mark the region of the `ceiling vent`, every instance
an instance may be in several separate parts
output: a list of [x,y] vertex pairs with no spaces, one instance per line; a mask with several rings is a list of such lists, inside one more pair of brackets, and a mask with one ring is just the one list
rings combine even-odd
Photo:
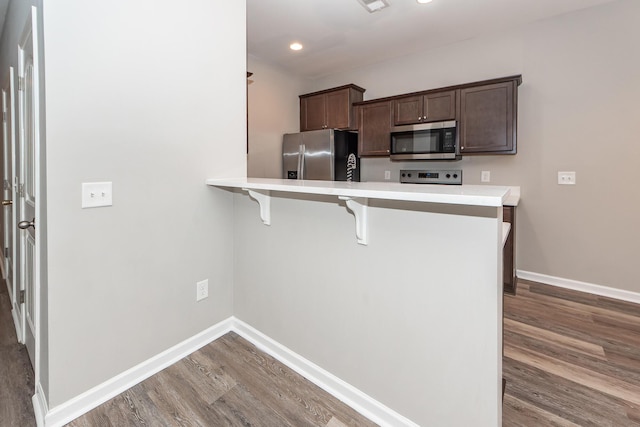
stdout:
[[378,11],[385,8],[389,6],[389,4],[387,0],[358,0],[358,1],[365,9],[371,13],[374,12]]

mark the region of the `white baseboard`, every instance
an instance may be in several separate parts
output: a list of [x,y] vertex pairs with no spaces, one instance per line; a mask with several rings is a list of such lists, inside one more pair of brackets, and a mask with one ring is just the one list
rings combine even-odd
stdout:
[[24,340],[21,323],[19,317],[17,310],[14,308],[12,308],[11,312],[15,329],[17,338],[19,343],[24,344]]
[[419,426],[361,391],[272,339],[239,319],[233,318],[233,330],[258,348],[276,359],[363,415],[381,426],[406,427],[417,427]]
[[47,410],[46,403],[41,388],[33,398],[34,409],[36,413],[46,414],[38,420],[38,427],[55,427],[62,426],[144,380],[232,330],[232,317],[221,322],[194,336],[157,355],[62,404]]
[[568,289],[584,292],[601,296],[630,302],[640,304],[640,293],[633,292],[609,287],[595,284],[557,277],[527,271],[517,270],[517,277],[521,279],[542,283]]
[[41,383],[37,383],[35,393],[32,397],[32,404],[33,404],[36,421],[36,426],[45,426],[45,417],[48,411],[48,407],[43,390],[42,389]]
[[3,281],[4,280],[6,280],[6,271],[5,267],[6,263],[6,259],[3,254],[1,250],[0,253],[0,268]]
[[95,387],[80,395],[49,410],[42,388],[38,383],[35,394],[32,399],[38,427],[57,427],[62,426],[98,406],[227,333],[233,331],[276,359],[374,422],[382,426],[405,427],[419,427],[416,424],[354,387],[284,346],[242,321],[232,316],[225,320]]

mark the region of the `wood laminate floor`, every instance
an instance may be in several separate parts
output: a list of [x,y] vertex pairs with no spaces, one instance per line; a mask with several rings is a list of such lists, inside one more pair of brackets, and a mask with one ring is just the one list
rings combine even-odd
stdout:
[[26,351],[26,347],[18,343],[11,313],[11,305],[5,280],[0,279],[0,427],[6,427],[23,426],[27,427],[36,425],[31,398],[34,390],[34,374]]
[[147,425],[160,426],[323,426],[333,427],[354,426],[376,426],[367,419],[271,357],[258,350],[251,344],[234,333],[229,333],[69,424],[70,427]]
[[[505,295],[505,333],[503,371],[507,382],[503,408],[503,426],[640,426],[640,305],[519,280],[516,296]],[[70,423],[71,427],[96,426],[321,426],[334,427],[375,425],[236,335],[230,333]],[[33,390],[33,375],[24,348],[16,343],[5,284],[0,292],[0,427],[35,426],[30,398]]]
[[516,296],[505,295],[503,375],[507,382],[503,407],[503,426],[640,426],[640,305],[520,280]]

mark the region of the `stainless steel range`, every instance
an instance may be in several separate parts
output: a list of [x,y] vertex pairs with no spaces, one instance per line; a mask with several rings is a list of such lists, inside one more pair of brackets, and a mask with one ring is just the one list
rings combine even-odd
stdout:
[[462,170],[400,170],[400,183],[441,184],[462,185]]

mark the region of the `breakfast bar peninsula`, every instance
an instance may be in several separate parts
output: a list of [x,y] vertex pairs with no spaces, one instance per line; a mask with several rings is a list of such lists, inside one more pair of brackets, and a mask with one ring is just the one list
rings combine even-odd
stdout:
[[500,426],[501,420],[502,339],[502,286],[503,202],[512,195],[509,187],[481,186],[452,186],[240,178],[206,180],[212,191],[233,192],[234,216],[234,292],[234,317],[272,344],[270,349],[278,358],[381,425],[459,426],[464,425]]

